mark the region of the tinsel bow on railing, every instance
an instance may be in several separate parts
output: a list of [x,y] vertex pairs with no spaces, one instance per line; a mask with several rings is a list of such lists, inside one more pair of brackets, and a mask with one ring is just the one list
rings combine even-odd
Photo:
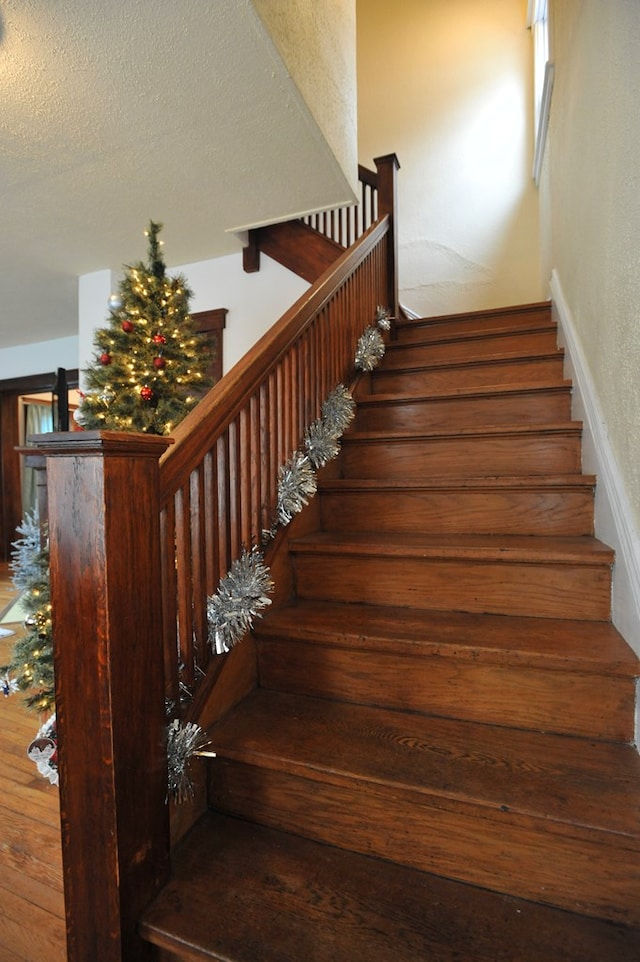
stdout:
[[207,598],[208,635],[211,646],[216,654],[226,653],[252,628],[254,617],[260,617],[262,609],[271,604],[269,596],[274,587],[270,577],[270,572],[259,549],[255,545],[251,550],[243,549],[241,557],[235,561],[227,575],[222,578],[215,594]]
[[178,719],[174,719],[167,725],[167,757],[168,769],[167,796],[177,803],[181,803],[193,797],[194,793],[193,783],[189,769],[189,762],[196,756],[205,754],[210,757],[215,757],[215,752],[204,750],[210,743],[209,736],[195,723],[184,722]]
[[357,369],[366,372],[373,371],[384,355],[385,351],[385,344],[381,333],[376,327],[370,326],[363,333],[358,342],[355,357],[355,365]]
[[284,526],[290,523],[293,517],[300,512],[317,491],[317,480],[308,456],[297,450],[286,463],[280,467],[278,477],[278,489],[276,511],[277,522]]

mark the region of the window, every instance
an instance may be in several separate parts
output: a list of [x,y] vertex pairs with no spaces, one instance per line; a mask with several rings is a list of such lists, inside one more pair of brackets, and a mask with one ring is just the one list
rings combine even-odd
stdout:
[[548,0],[529,0],[528,9],[528,25],[532,32],[534,48],[534,122],[535,140],[533,169],[532,174],[536,184],[539,184],[540,175],[546,139],[553,82],[553,64],[550,59]]

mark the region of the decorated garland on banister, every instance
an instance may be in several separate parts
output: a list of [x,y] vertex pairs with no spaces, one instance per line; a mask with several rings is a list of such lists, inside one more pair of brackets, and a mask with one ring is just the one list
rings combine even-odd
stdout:
[[[349,390],[339,383],[322,403],[321,416],[305,429],[302,448],[295,451],[278,472],[278,487],[273,522],[262,534],[260,546],[244,547],[213,595],[207,598],[208,640],[215,655],[225,654],[251,630],[256,619],[270,603],[274,586],[262,549],[300,512],[317,490],[316,472],[339,454],[341,437],[355,415],[355,403]],[[53,666],[49,591],[48,538],[41,547],[41,533],[37,514],[27,516],[18,531],[23,537],[15,542],[11,565],[14,585],[24,592],[22,605],[29,613],[25,620],[26,634],[16,644],[10,665],[1,667],[0,683],[5,696],[32,688],[26,706],[41,712],[53,710]],[[167,798],[179,803],[193,796],[193,786],[189,772],[189,762],[196,755],[216,755],[208,749],[209,739],[199,726],[173,717],[176,705],[168,703],[167,752],[168,773]],[[385,354],[385,345],[382,332],[390,330],[391,314],[386,308],[378,306],[374,323],[366,328],[357,344],[354,361],[356,371],[372,372]],[[40,773],[53,784],[58,785],[56,716],[54,711],[41,727],[26,751]],[[181,684],[182,693],[188,698],[192,694]]]

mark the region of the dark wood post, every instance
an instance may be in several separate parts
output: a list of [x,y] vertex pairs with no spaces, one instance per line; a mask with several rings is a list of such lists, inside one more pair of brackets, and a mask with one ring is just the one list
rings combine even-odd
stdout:
[[388,278],[389,302],[388,306],[395,318],[399,317],[398,280],[397,275],[398,253],[397,222],[397,172],[400,167],[397,155],[393,153],[374,159],[378,176],[378,214],[379,218],[389,213],[390,221],[390,229],[388,263]]
[[149,958],[149,948],[135,933],[139,913],[167,878],[169,867],[169,817],[165,799],[167,786],[161,608],[158,481],[158,460],[168,440],[151,436],[92,431],[38,436],[34,439],[47,461],[52,607],[64,881],[67,922],[68,962],[136,962]]

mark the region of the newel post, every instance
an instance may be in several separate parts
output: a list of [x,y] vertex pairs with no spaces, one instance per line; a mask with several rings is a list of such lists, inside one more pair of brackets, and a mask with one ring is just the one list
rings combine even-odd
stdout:
[[47,464],[52,607],[64,881],[67,924],[68,962],[131,962],[148,959],[148,947],[136,935],[136,921],[143,907],[163,884],[169,871],[169,818],[165,799],[167,787],[161,609],[158,478],[158,460],[168,440],[150,436],[93,431],[39,436],[34,439]]
[[398,259],[397,214],[397,173],[400,167],[396,153],[374,158],[378,177],[378,214],[379,218],[389,213],[390,221],[390,231],[388,255],[388,276],[389,306],[394,317],[399,317],[398,281],[397,272]]

